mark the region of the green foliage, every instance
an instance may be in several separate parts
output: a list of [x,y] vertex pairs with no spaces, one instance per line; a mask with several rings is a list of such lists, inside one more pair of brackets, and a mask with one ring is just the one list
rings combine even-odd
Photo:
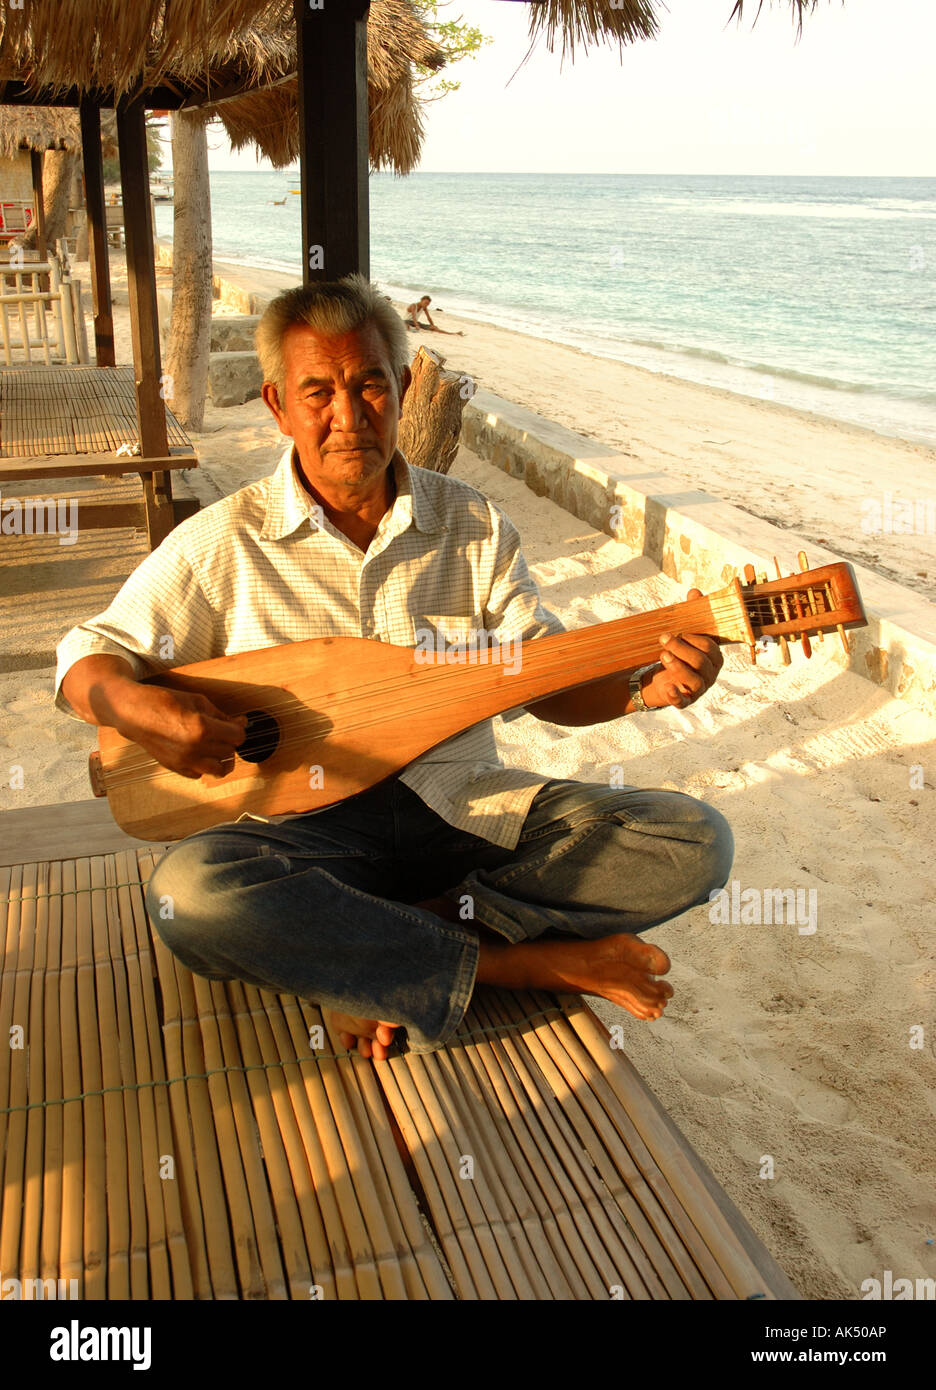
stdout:
[[[147,116],[146,123],[147,154],[150,174],[159,170],[163,163],[163,126],[159,118]],[[101,109],[101,130],[105,148],[116,146],[117,141],[116,126],[116,118],[112,110]],[[103,157],[103,178],[105,183],[119,182],[120,174],[118,157],[115,151],[114,155]]]
[[[457,20],[447,20],[440,13],[450,7],[446,0],[413,0],[414,7],[428,29],[431,37],[445,51],[447,68],[466,57],[475,58],[482,47],[492,42],[491,37],[485,35],[476,27]],[[421,101],[436,100],[459,88],[461,84],[420,64],[413,64],[418,75],[416,83]]]

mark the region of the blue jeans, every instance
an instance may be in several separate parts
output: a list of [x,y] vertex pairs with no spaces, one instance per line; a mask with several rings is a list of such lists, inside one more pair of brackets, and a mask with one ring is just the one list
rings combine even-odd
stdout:
[[[244,821],[202,831],[171,846],[156,868],[147,889],[147,906],[154,926],[169,949],[193,972],[211,979],[239,979],[272,991],[302,996],[324,1008],[402,1024],[409,1052],[427,1052],[446,1043],[469,1005],[477,970],[478,938],[472,920],[516,943],[549,933],[590,938],[651,928],[706,900],[728,879],[734,849],[731,830],[719,811],[682,793],[553,780],[537,792],[516,848],[507,850],[449,825],[395,777],[334,807],[274,824]],[[453,899],[468,918],[463,926],[413,904],[442,895]]]

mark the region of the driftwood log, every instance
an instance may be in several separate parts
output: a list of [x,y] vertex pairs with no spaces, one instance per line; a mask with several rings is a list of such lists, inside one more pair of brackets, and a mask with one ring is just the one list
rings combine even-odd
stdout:
[[443,370],[446,359],[430,349],[420,347],[411,365],[412,381],[404,399],[397,444],[409,463],[446,474],[453,464],[457,451],[464,406],[475,390],[474,381],[465,374]]

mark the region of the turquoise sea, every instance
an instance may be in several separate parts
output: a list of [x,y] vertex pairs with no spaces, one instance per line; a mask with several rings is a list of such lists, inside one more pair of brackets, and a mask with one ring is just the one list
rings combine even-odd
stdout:
[[[372,274],[396,298],[430,292],[435,307],[674,375],[815,411],[890,434],[936,444],[936,179],[815,177],[451,174],[418,172],[403,179],[383,173],[370,177]],[[301,279],[299,209],[287,172],[212,173],[211,182],[215,256],[220,259],[294,272]],[[157,231],[171,236],[171,205],[156,205]]]

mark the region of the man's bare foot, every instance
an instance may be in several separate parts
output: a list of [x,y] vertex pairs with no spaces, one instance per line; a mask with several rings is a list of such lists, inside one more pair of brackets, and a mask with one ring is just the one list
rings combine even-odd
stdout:
[[479,943],[478,981],[513,989],[537,988],[590,994],[602,997],[626,1009],[639,1019],[659,1019],[673,993],[672,985],[655,977],[669,972],[671,961],[662,950],[630,933],[623,933],[591,941],[569,940],[534,941],[502,946],[490,944],[482,939]]
[[342,1046],[352,1051],[356,1047],[362,1057],[385,1061],[391,1054],[395,1030],[399,1025],[383,1021],[364,1019],[334,1011],[328,1011],[327,1016],[332,1026],[338,1033]]

